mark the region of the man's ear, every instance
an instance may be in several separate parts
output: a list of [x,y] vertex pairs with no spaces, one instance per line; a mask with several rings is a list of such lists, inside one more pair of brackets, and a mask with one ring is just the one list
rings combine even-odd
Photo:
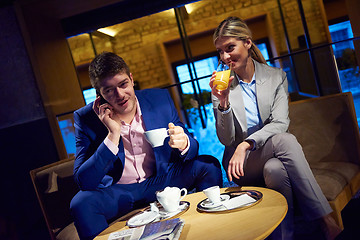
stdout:
[[134,82],[133,77],[131,72],[129,77],[132,83],[132,86],[134,86]]

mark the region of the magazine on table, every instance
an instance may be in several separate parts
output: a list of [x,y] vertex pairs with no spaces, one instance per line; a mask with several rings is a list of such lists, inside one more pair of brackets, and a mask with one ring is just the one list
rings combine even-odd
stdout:
[[162,239],[171,240],[175,240],[179,239],[182,230],[184,225],[184,220],[178,218],[174,218],[176,219],[172,219],[151,223],[147,224],[143,226],[123,230],[116,232],[111,233],[108,240],[149,240],[154,239],[158,240]]

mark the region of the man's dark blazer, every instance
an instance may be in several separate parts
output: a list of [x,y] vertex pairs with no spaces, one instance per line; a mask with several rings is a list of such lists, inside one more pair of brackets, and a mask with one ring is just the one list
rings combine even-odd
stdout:
[[[118,155],[114,156],[112,152],[107,148],[103,142],[109,132],[92,109],[92,102],[84,107],[74,112],[76,144],[76,157],[74,167],[74,177],[81,190],[94,190],[98,188],[104,188],[116,183],[120,178],[123,171],[125,160],[125,154],[122,139],[120,139]],[[153,148],[156,161],[156,175],[166,174],[170,166],[177,161],[184,161],[197,158],[198,150],[198,143],[189,133],[185,128],[184,124],[180,121],[177,111],[167,90],[157,89],[145,89],[147,90],[134,91],[139,102],[145,127],[145,131],[160,128],[167,128],[170,122],[182,127],[189,138],[190,142],[190,148],[185,156],[181,156],[179,149],[173,149],[168,145],[166,139],[164,146]]]

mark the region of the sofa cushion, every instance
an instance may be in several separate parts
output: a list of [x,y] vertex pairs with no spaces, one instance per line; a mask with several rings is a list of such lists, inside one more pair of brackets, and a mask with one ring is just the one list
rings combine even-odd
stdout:
[[337,196],[343,189],[346,185],[346,180],[339,174],[335,172],[323,169],[312,169],[313,172],[316,180],[318,183],[321,189],[328,201],[330,201],[334,200]]
[[68,224],[69,224],[73,221],[70,212],[70,202],[72,198],[78,191],[77,185],[75,183],[72,176],[62,178],[58,176],[57,180],[58,190],[53,192],[44,194],[43,197],[43,203],[48,215],[49,220],[51,223],[54,229],[60,228],[60,229],[64,228]]
[[320,186],[321,189],[325,196],[328,201],[333,201],[341,192],[351,181],[360,170],[359,166],[355,164],[347,162],[322,162],[320,163],[314,163],[310,165],[311,169],[314,174],[316,180]]
[[52,193],[58,191],[58,185],[57,180],[58,182],[58,177],[57,173],[53,171],[53,172],[50,173],[48,177],[48,187],[45,191],[45,193]]
[[37,190],[39,194],[50,225],[54,233],[56,233],[60,230],[65,228],[68,225],[73,222],[73,220],[69,210],[70,206],[70,202],[73,197],[79,190],[73,178],[73,167],[74,161],[69,161],[49,167],[37,172],[35,180],[37,186]]
[[351,182],[351,180],[357,173],[360,170],[358,165],[352,163],[340,162],[324,162],[320,163],[312,164],[311,168],[316,179],[328,201],[334,200],[338,195],[343,190],[345,186]]
[[72,223],[67,226],[61,231],[56,235],[56,239],[59,240],[79,240],[79,237],[76,229],[74,223]]
[[351,181],[360,170],[360,166],[359,165],[348,162],[321,162],[319,163],[314,163],[310,165],[312,169],[322,169],[336,173],[340,175],[346,180],[346,184],[349,184]]

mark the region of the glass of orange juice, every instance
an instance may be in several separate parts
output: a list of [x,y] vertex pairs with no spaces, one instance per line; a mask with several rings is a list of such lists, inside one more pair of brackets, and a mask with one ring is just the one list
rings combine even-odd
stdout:
[[222,62],[220,62],[217,68],[214,83],[216,86],[217,84],[216,89],[220,90],[224,90],[228,87],[230,75],[231,70],[227,65]]

